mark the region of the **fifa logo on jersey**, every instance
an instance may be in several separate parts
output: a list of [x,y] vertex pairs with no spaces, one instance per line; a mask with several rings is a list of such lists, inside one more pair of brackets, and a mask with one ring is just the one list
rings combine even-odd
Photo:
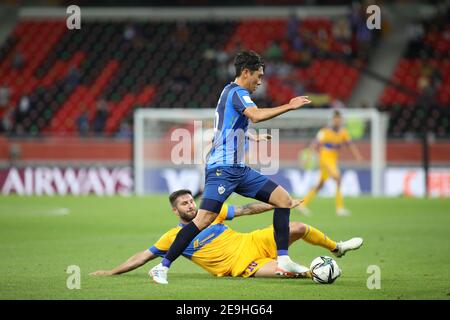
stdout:
[[222,185],[220,185],[218,188],[218,192],[221,196],[225,191],[226,190],[225,187]]

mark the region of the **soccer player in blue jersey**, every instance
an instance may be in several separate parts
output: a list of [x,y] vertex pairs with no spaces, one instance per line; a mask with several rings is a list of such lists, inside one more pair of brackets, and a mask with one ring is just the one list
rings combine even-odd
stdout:
[[292,110],[295,110],[310,102],[306,96],[295,97],[287,104],[272,108],[258,108],[249,96],[261,83],[264,72],[264,62],[258,54],[252,51],[243,51],[236,55],[234,63],[236,71],[235,80],[226,86],[221,94],[216,108],[214,126],[214,138],[210,154],[206,164],[206,174],[205,187],[199,212],[194,219],[180,230],[161,263],[151,269],[150,273],[154,281],[161,284],[167,284],[167,274],[171,263],[177,259],[199,233],[210,225],[217,217],[226,199],[234,192],[246,197],[250,197],[275,206],[273,221],[274,233],[277,250],[277,274],[296,273],[303,273],[308,271],[307,267],[299,265],[291,260],[288,254],[289,236],[289,222],[290,210],[294,204],[293,200],[284,188],[244,164],[245,150],[245,142],[249,120],[253,123],[268,120]]

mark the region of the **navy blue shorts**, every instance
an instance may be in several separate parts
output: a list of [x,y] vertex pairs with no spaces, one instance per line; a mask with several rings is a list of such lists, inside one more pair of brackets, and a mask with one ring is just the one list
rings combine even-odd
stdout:
[[279,185],[274,182],[265,176],[247,166],[237,167],[217,167],[206,170],[205,188],[203,194],[203,199],[200,208],[217,213],[219,213],[222,205],[230,195],[234,192],[243,196],[253,198],[267,203],[272,192]]

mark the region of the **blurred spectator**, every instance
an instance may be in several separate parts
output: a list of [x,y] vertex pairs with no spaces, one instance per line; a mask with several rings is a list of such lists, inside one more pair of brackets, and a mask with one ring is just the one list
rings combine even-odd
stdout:
[[283,56],[283,52],[278,42],[279,41],[272,41],[271,43],[266,50],[264,54],[265,57],[269,60],[276,61],[274,62],[279,61],[281,60]]
[[355,2],[352,4],[352,8],[350,16],[351,25],[353,33],[354,39],[356,42],[356,47],[354,51],[358,53],[358,58],[366,62],[367,62],[369,56],[370,50],[370,46],[372,38],[372,30],[368,29],[366,23],[366,17],[364,8],[359,3]]
[[115,134],[117,138],[128,139],[132,137],[132,130],[130,124],[127,122],[129,121],[122,121],[120,125],[119,131]]
[[283,61],[281,61],[274,64],[274,66],[275,75],[276,75],[281,78],[285,78],[289,76],[290,76],[294,69],[293,66]]
[[347,56],[351,56],[352,52],[351,45],[350,46],[351,40],[351,32],[350,23],[348,19],[346,18],[340,18],[334,22],[332,30],[333,36],[333,37],[341,47],[341,52],[345,54]]
[[131,24],[127,24],[124,29],[123,34],[123,39],[126,41],[132,41],[136,35],[136,32],[134,26]]
[[100,100],[97,104],[97,109],[93,119],[93,130],[96,135],[103,135],[106,123],[108,116],[108,107],[106,101],[102,100]]
[[0,125],[0,132],[3,132],[8,133],[12,131],[14,120],[13,121],[14,109],[12,108],[11,107],[8,111],[7,109],[3,116]]
[[336,40],[337,41],[341,43],[346,43],[350,41],[351,39],[351,30],[349,21],[347,18],[343,17],[336,20],[333,24],[332,30],[333,36]]
[[0,87],[0,108],[4,108],[8,106],[9,104],[10,90],[8,86],[7,85],[3,85],[1,86]]
[[300,24],[300,20],[295,13],[294,13],[289,16],[289,18],[287,24],[287,37],[293,47],[294,47],[294,41],[296,41],[298,37],[299,33]]
[[178,22],[176,25],[176,29],[171,38],[171,44],[174,49],[178,49],[181,50],[184,45],[188,43],[190,35],[189,30],[185,22]]
[[82,112],[79,116],[76,121],[76,124],[78,132],[81,137],[87,137],[89,132],[89,124],[88,111],[86,106],[84,105],[82,110],[84,110]]
[[329,55],[331,47],[330,45],[330,41],[327,30],[326,30],[322,28],[318,31],[317,37],[315,39],[315,48],[317,48],[317,50],[319,57],[323,58],[327,58]]
[[425,31],[422,23],[420,22],[414,22],[410,24],[409,23],[407,30],[407,36],[410,42],[414,42],[419,41],[421,40],[425,33]]
[[312,55],[310,50],[309,49],[305,49],[300,52],[298,64],[300,68],[305,68],[309,67],[312,61]]
[[77,66],[71,66],[67,74],[66,81],[68,85],[72,88],[76,87],[79,83],[80,79],[80,72]]
[[442,75],[439,69],[434,65],[432,61],[422,60],[422,67],[420,71],[420,75],[418,81],[417,86],[421,95],[419,102],[420,105],[422,101],[425,103],[432,103],[436,98],[436,93],[442,81]]
[[14,69],[20,70],[24,67],[25,63],[25,59],[23,55],[20,51],[16,51],[13,57],[12,61],[12,65]]
[[30,100],[28,96],[25,95],[21,97],[19,101],[18,108],[16,108],[15,117],[15,123],[19,125],[20,124],[25,120],[26,115],[30,108]]

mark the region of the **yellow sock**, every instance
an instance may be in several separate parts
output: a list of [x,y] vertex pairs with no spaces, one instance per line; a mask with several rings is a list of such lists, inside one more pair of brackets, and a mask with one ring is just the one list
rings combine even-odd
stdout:
[[336,208],[337,210],[340,209],[344,208],[343,198],[340,188],[337,188],[336,193]]
[[307,206],[309,202],[313,199],[316,194],[316,189],[314,188],[310,190],[303,200],[302,205]]
[[331,251],[335,250],[337,246],[336,242],[331,239],[328,238],[324,233],[317,229],[311,226],[304,224],[307,228],[306,232],[302,239],[307,242],[314,245],[318,245]]

